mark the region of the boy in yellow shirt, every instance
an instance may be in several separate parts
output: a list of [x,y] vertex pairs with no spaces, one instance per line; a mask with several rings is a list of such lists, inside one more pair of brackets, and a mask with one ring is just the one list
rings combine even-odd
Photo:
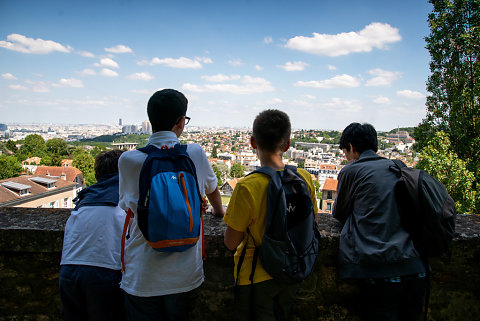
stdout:
[[[258,259],[253,278],[253,285],[251,285],[250,277],[255,246],[261,246],[266,223],[267,195],[267,190],[270,178],[262,173],[252,173],[237,183],[225,215],[224,220],[228,226],[224,236],[225,245],[231,250],[236,250],[234,257],[235,265],[234,276],[238,287],[236,307],[238,320],[292,320],[293,305],[298,287],[298,283],[291,285],[284,284],[275,280],[267,273]],[[291,124],[287,114],[278,110],[265,110],[256,117],[253,124],[253,134],[251,138],[251,145],[256,151],[262,166],[268,166],[278,171],[284,170],[285,166],[282,160],[283,153],[288,150],[290,144]],[[311,175],[303,169],[298,169],[298,172],[307,184],[314,208],[314,213],[318,212],[315,197],[315,191]],[[242,250],[247,243],[246,253],[238,276],[237,268]],[[253,302],[249,301],[253,295]]]

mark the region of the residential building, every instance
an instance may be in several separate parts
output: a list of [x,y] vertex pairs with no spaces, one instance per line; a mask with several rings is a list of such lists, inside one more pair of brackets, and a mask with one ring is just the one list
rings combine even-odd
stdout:
[[76,196],[76,183],[60,179],[55,179],[45,175],[25,175],[8,179],[0,180],[0,207],[22,207],[45,208],[74,208],[73,200]]
[[332,213],[333,205],[337,195],[337,191],[336,193],[338,181],[335,179],[327,178],[324,185],[322,189],[322,193],[321,208],[320,212],[327,213]]

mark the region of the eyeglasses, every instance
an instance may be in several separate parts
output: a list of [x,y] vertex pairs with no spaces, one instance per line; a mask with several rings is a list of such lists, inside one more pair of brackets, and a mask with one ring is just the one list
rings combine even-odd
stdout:
[[185,124],[186,126],[189,122],[191,118],[187,116],[182,116],[178,118],[176,122],[176,124],[183,118],[181,117],[185,117]]

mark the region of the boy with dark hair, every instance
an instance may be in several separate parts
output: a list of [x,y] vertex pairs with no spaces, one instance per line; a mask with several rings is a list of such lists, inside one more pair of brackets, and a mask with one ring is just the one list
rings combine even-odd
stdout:
[[[225,233],[224,240],[226,246],[231,250],[236,250],[234,257],[235,265],[234,275],[238,285],[238,300],[236,306],[238,320],[250,320],[251,312],[256,320],[287,320],[292,319],[293,305],[299,284],[289,285],[283,284],[275,280],[267,273],[258,259],[256,266],[252,285],[249,279],[252,269],[254,246],[261,246],[266,223],[267,199],[267,190],[270,178],[266,175],[259,173],[252,173],[238,182],[228,206],[224,220],[228,226]],[[268,166],[278,171],[284,170],[285,166],[282,159],[283,153],[289,148],[291,128],[289,117],[286,113],[278,110],[265,110],[258,115],[253,124],[253,134],[251,138],[251,145],[255,149],[262,166]],[[318,210],[315,198],[313,182],[310,174],[301,168],[298,172],[307,184],[313,204],[315,214]],[[237,267],[239,263],[239,258],[244,246],[248,247],[238,276]],[[253,302],[249,301],[253,294]],[[253,311],[249,310],[253,305]]]
[[338,177],[337,196],[333,209],[333,216],[344,224],[341,234],[339,248],[339,273],[341,278],[358,281],[360,290],[358,303],[364,320],[419,320],[422,313],[423,299],[425,288],[425,268],[409,234],[402,226],[394,191],[398,178],[389,168],[393,166],[393,162],[376,154],[378,146],[376,132],[371,124],[352,123],[344,129],[340,141],[340,146],[345,154],[349,164],[342,169]]
[[[190,292],[200,286],[204,280],[202,254],[202,239],[198,240],[194,246],[182,252],[158,252],[148,244],[140,229],[138,222],[137,205],[139,198],[139,184],[140,172],[148,155],[138,150],[125,152],[119,160],[120,188],[120,200],[119,205],[126,211],[131,210],[135,217],[130,221],[129,235],[125,243],[125,270],[120,284],[125,293],[125,303],[128,320],[136,321],[149,320],[186,320],[190,311]],[[165,89],[154,93],[147,104],[147,112],[152,125],[153,133],[150,137],[147,145],[152,145],[160,149],[172,148],[179,143],[179,138],[190,118],[186,116],[188,101],[182,93],[172,89]],[[195,165],[198,188],[201,195],[206,195],[213,207],[212,214],[216,216],[224,216],[224,211],[217,185],[217,179],[201,146],[197,144],[188,144],[186,150],[189,157]]]
[[76,206],[66,223],[59,279],[60,295],[62,303],[62,313],[64,320],[104,320],[109,321],[124,320],[125,316],[122,292],[119,287],[121,278],[120,243],[125,215],[124,211],[117,206],[119,198],[118,189],[118,160],[123,151],[117,150],[99,153],[95,159],[95,174],[97,183],[81,191],[76,200]]

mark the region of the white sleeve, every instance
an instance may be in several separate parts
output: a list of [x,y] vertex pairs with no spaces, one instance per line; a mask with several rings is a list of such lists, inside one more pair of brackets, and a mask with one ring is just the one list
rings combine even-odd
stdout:
[[190,157],[194,163],[196,168],[197,177],[199,185],[200,192],[203,194],[209,194],[213,192],[217,186],[217,179],[210,164],[206,155],[201,146],[197,144],[188,144],[187,150]]
[[147,155],[138,151],[127,151],[122,154],[118,162],[119,172],[119,206],[126,211],[130,208],[136,215],[137,211],[137,204],[139,196],[139,175],[144,161]]

